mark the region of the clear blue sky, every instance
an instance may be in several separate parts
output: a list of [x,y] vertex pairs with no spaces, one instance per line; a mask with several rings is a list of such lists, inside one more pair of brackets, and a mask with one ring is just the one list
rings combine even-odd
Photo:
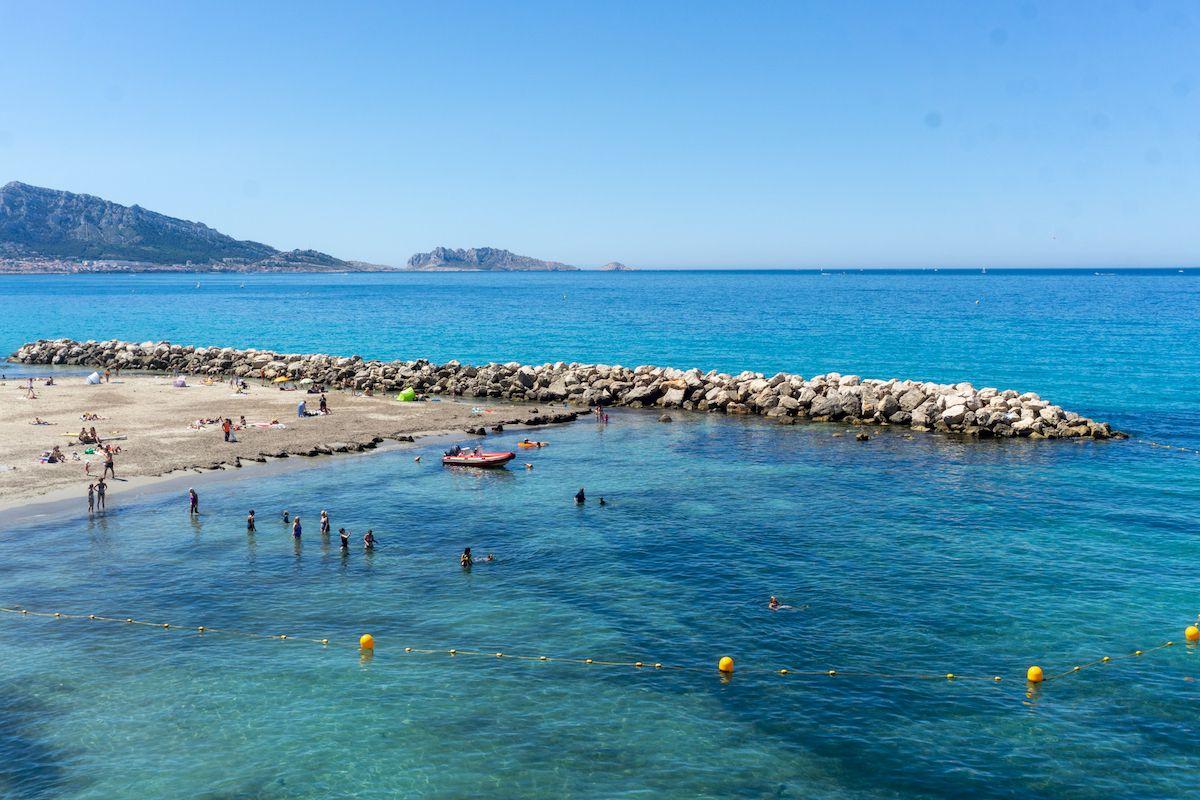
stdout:
[[606,2],[588,3],[119,3],[0,0],[0,183],[13,179],[134,203],[284,248],[313,247],[344,257],[394,264],[431,247],[489,245],[586,266],[617,260],[647,267],[1195,265],[1200,257],[1200,4],[1193,2],[700,3]]

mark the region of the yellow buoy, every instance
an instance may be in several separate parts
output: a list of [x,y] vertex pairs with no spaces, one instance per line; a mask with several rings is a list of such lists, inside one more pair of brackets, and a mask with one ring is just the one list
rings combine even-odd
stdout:
[[501,658],[503,657],[503,653],[502,652],[498,652],[494,654],[497,658]]
[[329,641],[327,638],[325,639],[323,639],[319,642],[323,645],[328,645]]
[[1185,637],[1188,642],[1193,643],[1200,642],[1200,628],[1192,624],[1185,629]]
[[1044,679],[1044,674],[1042,668],[1039,666],[1035,665],[1029,667],[1027,671],[1027,680],[1032,683],[1041,683]]
[[730,674],[734,672],[734,660],[730,657],[726,656],[721,658],[718,663],[718,670],[723,673]]
[[584,660],[586,664],[591,664],[593,663],[593,659],[589,658]]
[[370,634],[363,634],[360,638],[359,642],[360,644],[360,649],[365,650],[373,650],[375,645],[374,637]]

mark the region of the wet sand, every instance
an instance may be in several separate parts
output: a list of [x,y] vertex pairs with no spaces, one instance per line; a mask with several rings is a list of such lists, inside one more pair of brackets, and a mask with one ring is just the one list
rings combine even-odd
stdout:
[[[477,401],[400,403],[389,397],[354,396],[348,392],[327,392],[331,415],[298,418],[296,404],[303,398],[314,412],[320,396],[251,383],[246,395],[237,395],[227,383],[173,387],[170,376],[122,375],[119,382],[88,386],[82,377],[57,378],[54,387],[34,381],[35,400],[26,399],[25,381],[0,383],[0,510],[33,502],[86,494],[86,486],[103,472],[103,454],[91,445],[81,445],[76,438],[82,426],[95,427],[99,436],[122,449],[115,456],[117,481],[109,480],[110,494],[183,470],[206,470],[273,458],[282,454],[307,455],[328,450],[353,452],[376,445],[377,440],[441,433],[523,419],[530,415],[530,407]],[[220,423],[194,429],[188,426],[203,418],[231,418],[236,424],[243,415],[251,426],[235,432],[237,443],[225,443]],[[68,459],[63,463],[39,463],[40,456],[57,444]],[[83,421],[83,412],[99,414],[102,420]],[[253,427],[276,420],[284,427]],[[472,407],[486,408],[493,413],[474,414]],[[33,425],[36,416],[52,424]]]

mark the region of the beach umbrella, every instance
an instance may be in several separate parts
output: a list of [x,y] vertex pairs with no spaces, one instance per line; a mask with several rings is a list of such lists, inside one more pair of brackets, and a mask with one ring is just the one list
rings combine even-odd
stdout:
[[280,376],[275,378],[273,382],[276,383],[280,383],[287,382],[291,380],[288,376]]

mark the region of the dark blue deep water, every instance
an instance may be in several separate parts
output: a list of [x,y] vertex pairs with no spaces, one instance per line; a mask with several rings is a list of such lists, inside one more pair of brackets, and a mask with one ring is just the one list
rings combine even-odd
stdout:
[[[190,524],[178,493],[151,494],[90,521],[75,512],[0,520],[0,604],[330,639],[328,645],[0,614],[0,798],[389,798],[393,797],[1134,798],[1198,796],[1200,652],[1181,641],[1200,608],[1200,275],[1163,273],[679,273],[250,277],[168,276],[0,278],[0,351],[40,337],[148,339],[398,358],[598,362],[936,379],[1028,390],[1134,434],[1126,442],[964,442],[883,430],[863,444],[834,425],[776,426],[763,421],[677,413],[669,426],[649,412],[617,411],[606,428],[587,420],[537,433],[552,446],[520,457],[536,467],[475,476],[441,470],[436,441],[401,450],[218,478],[201,485],[205,515]],[[343,557],[312,531],[298,548],[273,514],[286,506],[313,521],[322,507],[357,534],[373,526],[384,546]],[[665,664],[677,670],[406,653],[405,647]],[[1031,663],[1057,674],[1107,655],[1117,659],[1030,690],[1023,675]],[[500,559],[464,575],[456,561],[464,544]],[[375,657],[361,660],[353,643],[367,630],[379,641]],[[242,520],[248,507],[260,510],[260,533],[248,539]],[[722,654],[738,660],[731,681],[713,669]],[[577,509],[569,497],[582,484],[593,500]],[[796,609],[769,612],[771,593]],[[1119,659],[1170,640],[1180,645]]]

